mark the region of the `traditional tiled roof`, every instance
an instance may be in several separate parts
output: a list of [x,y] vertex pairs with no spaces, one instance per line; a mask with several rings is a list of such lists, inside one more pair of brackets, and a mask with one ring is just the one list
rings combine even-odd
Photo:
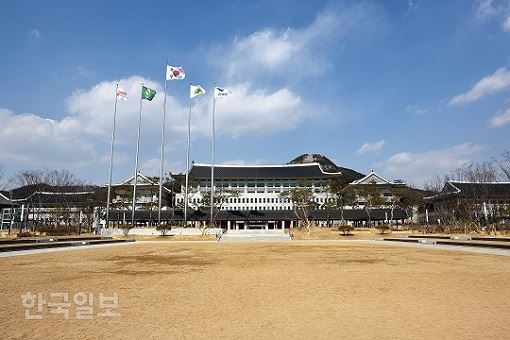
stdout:
[[[312,163],[308,164],[267,165],[214,165],[214,179],[241,179],[245,180],[264,179],[310,179],[331,178],[342,175],[340,172],[330,173],[323,171],[318,163]],[[211,175],[211,164],[194,163],[190,171],[190,176],[196,179],[210,179]]]
[[82,205],[88,200],[92,198],[95,194],[95,192],[65,192],[61,193],[51,192],[37,192],[24,199],[13,200],[13,202],[18,204],[27,203],[35,203],[40,204],[43,206],[54,206],[64,204],[69,206],[73,206]]
[[16,188],[12,190],[9,194],[10,196],[12,193],[12,200],[16,201],[21,200],[26,200],[31,196],[37,193],[58,194],[68,193],[72,194],[83,193],[91,193],[97,191],[100,187],[87,185],[83,186],[54,186],[46,184],[37,184],[33,185],[28,185]]
[[389,185],[405,185],[405,182],[401,180],[396,180],[392,182],[389,181],[378,174],[376,173],[372,170],[369,174],[364,177],[359,179],[352,182],[351,181],[351,185],[368,184]]
[[[152,187],[159,186],[159,177],[150,177],[146,176],[139,172],[137,178],[137,187]],[[124,181],[118,184],[112,184],[112,187],[133,186],[134,184],[134,176],[131,176],[131,177]],[[168,183],[164,183],[162,186],[163,190],[168,191],[166,192],[171,192],[171,190]]]
[[0,194],[0,206],[9,206],[11,205],[11,201],[5,196],[1,193]]
[[475,197],[498,198],[503,198],[510,199],[510,182],[478,182],[456,181],[447,181],[439,194],[424,198],[427,199],[434,199],[454,195],[464,197]]

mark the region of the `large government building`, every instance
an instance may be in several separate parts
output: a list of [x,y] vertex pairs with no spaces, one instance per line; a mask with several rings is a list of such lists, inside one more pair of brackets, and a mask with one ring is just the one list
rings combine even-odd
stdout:
[[[313,189],[315,202],[319,208],[329,200],[334,200],[325,189],[331,179],[341,176],[341,172],[332,173],[324,171],[318,163],[309,164],[267,165],[215,165],[214,170],[214,176],[215,194],[225,201],[220,203],[220,210],[292,210],[292,203],[288,198],[282,197],[282,193],[287,192],[301,184],[305,183]],[[202,206],[204,195],[209,195],[211,188],[211,164],[194,163],[189,173],[190,179],[190,188],[188,196],[188,207],[197,210]],[[176,195],[176,203],[182,205],[185,198],[183,186],[181,193]]]

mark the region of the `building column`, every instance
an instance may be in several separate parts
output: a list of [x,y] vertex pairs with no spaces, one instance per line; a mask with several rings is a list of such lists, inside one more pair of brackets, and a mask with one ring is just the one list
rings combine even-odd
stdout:
[[231,230],[231,222],[229,219],[227,222],[227,229],[230,230]]
[[294,224],[294,222],[292,219],[290,222],[290,228],[293,228]]
[[285,222],[283,219],[281,222],[281,229],[284,230],[285,228]]
[[268,226],[269,224],[269,222],[266,222],[265,226],[265,230],[269,230]]

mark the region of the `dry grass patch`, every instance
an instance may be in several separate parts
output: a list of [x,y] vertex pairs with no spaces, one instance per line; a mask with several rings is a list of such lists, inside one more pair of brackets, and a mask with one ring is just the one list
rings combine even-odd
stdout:
[[[159,242],[135,244],[4,258],[0,263],[2,339],[59,338],[97,339],[102,338],[143,339],[193,338],[214,339],[237,338],[248,339],[379,338],[388,339],[431,338],[471,338],[476,339],[507,338],[510,333],[510,287],[510,261],[508,257],[449,251],[400,247],[370,243],[309,241],[297,243],[206,243]],[[44,320],[24,320],[19,296],[29,291],[47,293],[52,292],[94,292],[116,292],[119,296],[120,318],[73,319],[73,308],[69,321],[44,309]]]

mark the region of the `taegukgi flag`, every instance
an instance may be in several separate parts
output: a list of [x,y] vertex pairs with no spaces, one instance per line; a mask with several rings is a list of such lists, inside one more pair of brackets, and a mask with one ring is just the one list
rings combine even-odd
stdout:
[[166,80],[181,80],[185,78],[185,73],[182,67],[176,67],[168,65],[167,64],[166,76]]
[[191,83],[190,88],[190,99],[194,98],[195,97],[206,93],[206,91],[199,85],[192,85]]
[[117,99],[127,101],[127,94],[126,90],[119,88],[117,90]]
[[220,87],[215,87],[214,90],[214,98],[218,98],[225,97],[229,96],[231,93],[231,91]]
[[143,86],[142,87],[142,99],[146,99],[150,101],[153,99],[156,94],[156,91],[150,88]]

